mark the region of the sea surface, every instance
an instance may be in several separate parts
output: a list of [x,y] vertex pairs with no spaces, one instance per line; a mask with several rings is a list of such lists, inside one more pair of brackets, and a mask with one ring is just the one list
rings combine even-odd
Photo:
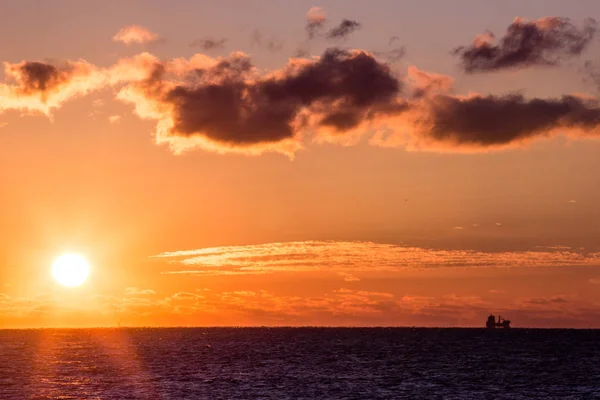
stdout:
[[0,399],[320,399],[600,399],[600,330],[551,330],[519,329],[486,331],[482,329],[338,328],[174,328],[158,329],[0,330]]

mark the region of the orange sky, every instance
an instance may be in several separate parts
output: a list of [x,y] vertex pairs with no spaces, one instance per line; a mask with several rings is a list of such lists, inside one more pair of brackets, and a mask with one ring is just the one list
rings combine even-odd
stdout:
[[[384,0],[372,7],[358,1],[311,3],[302,1],[283,7],[280,2],[261,0],[263,8],[208,1],[200,5],[184,0],[177,7],[158,1],[107,2],[101,9],[65,0],[49,4],[25,1],[10,6],[0,25],[4,67],[0,89],[0,327],[155,325],[329,325],[482,326],[489,312],[503,314],[517,326],[556,327],[600,327],[600,222],[598,174],[600,163],[599,47],[592,17],[600,18],[600,4],[583,0],[574,8],[560,2],[481,2],[465,0],[454,6],[436,4],[445,20],[427,13],[430,1],[408,4]],[[93,268],[87,283],[77,288],[63,288],[51,278],[51,265],[58,254],[83,253]],[[517,53],[506,42],[532,30],[542,39],[522,42]]]

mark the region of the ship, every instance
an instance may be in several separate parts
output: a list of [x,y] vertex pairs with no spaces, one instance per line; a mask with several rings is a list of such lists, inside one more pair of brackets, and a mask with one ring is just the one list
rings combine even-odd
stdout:
[[491,313],[486,322],[486,326],[488,329],[501,328],[506,328],[504,329],[510,328],[510,320],[505,319],[499,315],[498,314],[498,319],[496,322],[495,316]]

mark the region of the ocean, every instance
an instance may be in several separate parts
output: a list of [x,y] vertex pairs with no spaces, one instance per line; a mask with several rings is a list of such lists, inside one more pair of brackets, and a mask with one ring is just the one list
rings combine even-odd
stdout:
[[279,399],[600,399],[600,330],[512,329],[508,330],[399,328],[182,328],[146,329],[122,329],[0,330],[0,399]]

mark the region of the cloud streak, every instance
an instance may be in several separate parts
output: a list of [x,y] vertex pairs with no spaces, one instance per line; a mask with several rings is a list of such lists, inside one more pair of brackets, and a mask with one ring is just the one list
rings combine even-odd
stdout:
[[229,246],[163,253],[154,257],[168,260],[173,267],[163,272],[165,274],[228,275],[325,272],[338,274],[347,281],[361,280],[361,275],[376,272],[396,273],[405,271],[424,270],[439,268],[524,268],[580,266],[600,266],[600,253],[585,254],[572,251],[536,251],[491,253],[462,250],[437,250],[406,246],[364,242],[309,241],[305,242],[272,243],[259,245],[241,246]]
[[534,66],[552,66],[557,65],[563,60],[580,55],[588,46],[596,33],[597,27],[595,20],[587,18],[580,29],[567,18],[555,17],[547,17],[532,21],[517,17],[507,29],[503,36],[496,45],[494,34],[490,32],[477,36],[470,46],[460,46],[452,52],[460,58],[462,69],[467,73],[487,72]]
[[149,289],[141,289],[134,287],[127,287],[125,291],[126,296],[127,295],[136,296],[143,296],[156,295],[156,291]]

